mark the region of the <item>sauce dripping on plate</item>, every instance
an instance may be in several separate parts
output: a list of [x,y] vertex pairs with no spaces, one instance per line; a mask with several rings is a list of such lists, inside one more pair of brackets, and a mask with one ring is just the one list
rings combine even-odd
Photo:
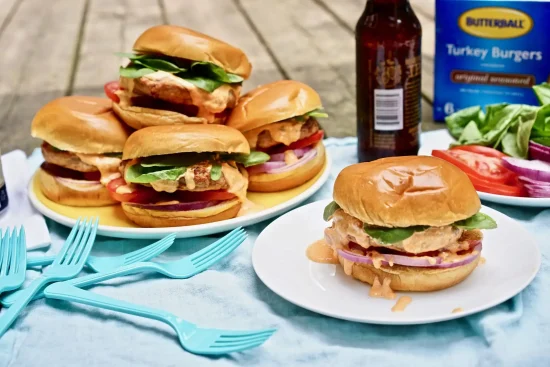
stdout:
[[391,278],[384,278],[382,284],[377,276],[375,278],[373,284],[369,292],[369,296],[374,297],[389,299],[395,299],[396,295],[393,291],[390,286],[391,282]]
[[458,307],[454,309],[453,308],[452,313],[457,313],[465,311],[462,309],[464,308]]
[[403,312],[408,305],[412,302],[412,298],[408,296],[400,296],[396,303],[392,308],[392,312]]
[[334,250],[328,245],[324,239],[316,241],[307,248],[306,253],[308,259],[314,262],[320,263],[331,264],[338,264],[338,260],[334,254]]

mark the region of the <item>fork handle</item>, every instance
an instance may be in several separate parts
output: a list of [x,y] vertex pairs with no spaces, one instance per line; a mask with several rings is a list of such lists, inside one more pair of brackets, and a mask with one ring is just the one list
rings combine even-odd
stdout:
[[31,300],[36,293],[41,289],[49,282],[52,280],[43,276],[32,281],[26,288],[21,291],[20,295],[11,307],[5,311],[0,315],[0,337],[3,335],[20,313]]
[[27,268],[30,267],[44,266],[52,264],[56,258],[56,254],[52,256],[42,256],[28,257],[27,260]]
[[[155,264],[143,262],[144,263],[138,263],[118,268],[114,270],[107,272],[91,274],[66,281],[70,284],[81,288],[90,286],[108,280],[127,275],[136,274],[148,270],[156,270],[157,268]],[[11,293],[3,297],[0,301],[3,307],[11,307],[20,296],[23,290],[19,290]],[[35,295],[33,299],[38,299],[44,297],[44,293],[40,292]]]
[[[58,282],[47,287],[44,291],[46,298],[53,298],[67,301],[71,301],[105,309],[156,320],[168,324],[177,330],[178,323],[186,322],[179,319],[174,315],[168,312],[119,300],[89,291],[83,290],[72,285],[67,282]],[[194,324],[188,323],[189,328],[194,328]]]

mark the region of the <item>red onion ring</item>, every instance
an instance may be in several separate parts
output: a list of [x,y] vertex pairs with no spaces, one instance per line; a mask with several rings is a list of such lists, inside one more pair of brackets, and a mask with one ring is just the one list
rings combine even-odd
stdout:
[[[299,158],[303,157],[306,153],[313,149],[311,146],[310,146],[302,148],[296,149],[293,150],[293,151],[295,155]],[[284,160],[285,153],[279,153],[275,154],[271,154],[270,157],[270,161],[268,162],[283,162]]]
[[[266,173],[270,174],[281,173],[291,170],[295,169],[305,164],[311,160],[317,155],[317,149],[312,149],[306,153],[296,162],[287,166],[284,162],[267,162],[261,165],[255,166],[247,169],[250,174]],[[282,163],[284,166],[274,167],[272,166],[276,163]]]
[[193,202],[183,202],[175,204],[148,204],[126,203],[127,204],[139,208],[148,210],[167,211],[186,211],[199,210],[214,206],[219,204],[224,201],[195,201]]
[[[465,265],[474,261],[476,257],[478,257],[482,248],[482,244],[478,243],[473,249],[470,255],[460,261],[454,262],[447,262],[441,257],[427,257],[429,256],[418,257],[401,255],[385,254],[380,254],[385,258],[381,261],[381,265],[389,265],[390,261],[397,265],[416,267],[443,268],[451,268]],[[350,261],[366,264],[373,264],[373,260],[370,256],[358,255],[348,251],[339,249],[338,252],[342,257]]]

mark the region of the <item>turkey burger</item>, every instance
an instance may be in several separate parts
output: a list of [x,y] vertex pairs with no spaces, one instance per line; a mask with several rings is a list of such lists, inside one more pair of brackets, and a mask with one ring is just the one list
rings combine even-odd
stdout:
[[319,95],[310,87],[300,82],[289,80],[284,80],[261,86],[242,97],[230,116],[227,125],[243,132],[253,150],[262,151],[270,155],[270,160],[264,164],[249,168],[249,191],[272,192],[284,190],[296,187],[311,179],[321,171],[325,163],[325,149],[322,142],[323,132],[316,118],[328,116],[322,110],[322,105]]
[[366,283],[389,283],[392,290],[409,291],[435,291],[456,285],[465,279],[476,267],[480,260],[483,236],[480,230],[497,228],[495,221],[487,215],[479,212],[481,206],[479,198],[467,175],[452,164],[434,157],[415,156],[411,157],[392,157],[350,166],[341,171],[336,180],[333,195],[334,201],[325,208],[324,220],[332,220],[332,226],[325,230],[325,240],[334,250],[346,274]]
[[167,25],[160,25],[148,29],[135,41],[132,54],[118,54],[131,60],[126,66],[120,68],[120,81],[107,84],[105,88],[107,94],[114,102],[115,113],[134,129],[158,125],[183,124],[219,124],[224,123],[231,110],[236,104],[240,94],[242,81],[248,78],[251,72],[251,65],[243,51],[221,41],[183,27]]
[[123,178],[111,182],[108,187],[114,199],[122,202],[122,208],[127,217],[140,226],[145,227],[175,227],[213,222],[236,217],[245,199],[248,184],[246,166],[263,163],[270,157],[260,152],[251,153],[245,137],[238,131],[222,125],[170,125],[143,128],[131,135],[124,148],[121,167]]
[[118,120],[113,112],[111,101],[105,98],[73,96],[56,99],[43,106],[33,118],[31,130],[32,136],[44,140],[41,148],[45,161],[37,172],[37,178],[42,192],[48,199],[61,204],[72,206],[90,207],[103,206],[118,203],[111,198],[105,185],[112,180],[120,177],[119,168],[123,148],[129,134],[126,126]]

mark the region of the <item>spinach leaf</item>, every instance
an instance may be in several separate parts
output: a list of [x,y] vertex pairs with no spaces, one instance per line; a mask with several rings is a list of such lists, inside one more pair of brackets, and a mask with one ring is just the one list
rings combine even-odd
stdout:
[[482,143],[483,137],[475,121],[470,121],[463,130],[458,140],[459,145],[466,144],[470,145],[477,142]]
[[458,139],[462,133],[463,130],[470,121],[474,121],[478,126],[484,118],[484,114],[480,106],[473,106],[456,112],[446,117],[445,120],[449,131],[452,136],[456,139]]
[[536,137],[532,139],[535,142],[543,145],[548,146],[550,147],[550,137]]
[[364,231],[371,237],[385,244],[390,244],[402,241],[412,236],[416,232],[420,232],[425,230],[429,228],[429,226],[414,226],[402,228],[389,228],[370,226],[364,223]]
[[496,114],[510,104],[507,103],[500,103],[496,104],[492,104],[485,107],[486,111],[485,117],[480,123],[478,127],[482,133],[486,133],[491,130],[495,125],[491,122],[496,122],[495,116],[498,115]]
[[340,209],[340,208],[338,204],[335,202],[333,201],[327,205],[324,210],[323,217],[324,220],[326,221],[330,220],[330,219],[336,210]]
[[183,77],[179,75],[183,79],[204,90],[210,93],[211,93],[225,83],[212,79],[208,79],[203,77]]
[[543,106],[538,110],[533,128],[533,137],[550,137],[550,104],[548,104]]
[[155,72],[156,71],[148,68],[138,68],[134,66],[129,66],[127,67],[120,67],[119,71],[119,75],[126,78],[133,79],[142,77],[145,75],[150,74]]
[[467,230],[478,229],[493,229],[497,228],[496,222],[489,216],[483,213],[478,213],[467,219],[455,222],[453,225],[459,228]]
[[322,108],[320,109],[316,109],[309,112],[304,115],[307,116],[317,118],[326,118],[329,116]]
[[172,63],[168,61],[160,59],[153,59],[145,58],[143,59],[137,59],[133,60],[133,63],[141,65],[149,69],[160,71],[158,70],[167,72],[172,73],[186,72],[188,70],[183,69]]
[[202,161],[209,161],[213,159],[213,155],[208,153],[184,153],[180,154],[172,154],[168,155],[152,156],[144,158],[141,162],[141,166],[146,167],[185,167],[193,165],[198,163]]
[[173,167],[169,168],[163,167],[144,167],[139,164],[130,166],[126,171],[125,178],[127,182],[143,184],[154,182],[160,180],[165,180],[174,181],[183,175],[186,171],[186,167]]
[[550,104],[550,84],[546,82],[543,83],[532,87],[537,98],[540,104],[541,105],[545,105]]
[[122,157],[122,153],[104,153],[103,155],[107,157],[117,158],[121,159]]
[[535,124],[538,113],[533,112],[530,117],[528,113],[518,117],[519,125],[517,131],[516,141],[517,149],[519,153],[518,157],[524,158],[528,158],[528,151],[530,138],[534,124]]
[[222,174],[222,168],[221,164],[217,163],[214,163],[211,168],[210,175],[210,176],[213,181],[217,181],[221,178]]
[[224,155],[223,158],[229,160],[233,160],[238,163],[242,164],[246,167],[262,164],[270,160],[270,156],[263,152],[255,151],[251,151],[250,154],[238,154]]
[[191,65],[191,70],[193,74],[209,77],[209,78],[226,83],[239,83],[244,80],[241,76],[234,74],[228,73],[221,67],[212,63],[206,62],[196,62]]
[[502,141],[501,142],[502,146],[502,150],[504,153],[513,157],[523,158],[522,153],[521,153],[517,144],[517,133],[509,132],[507,132],[503,137]]

